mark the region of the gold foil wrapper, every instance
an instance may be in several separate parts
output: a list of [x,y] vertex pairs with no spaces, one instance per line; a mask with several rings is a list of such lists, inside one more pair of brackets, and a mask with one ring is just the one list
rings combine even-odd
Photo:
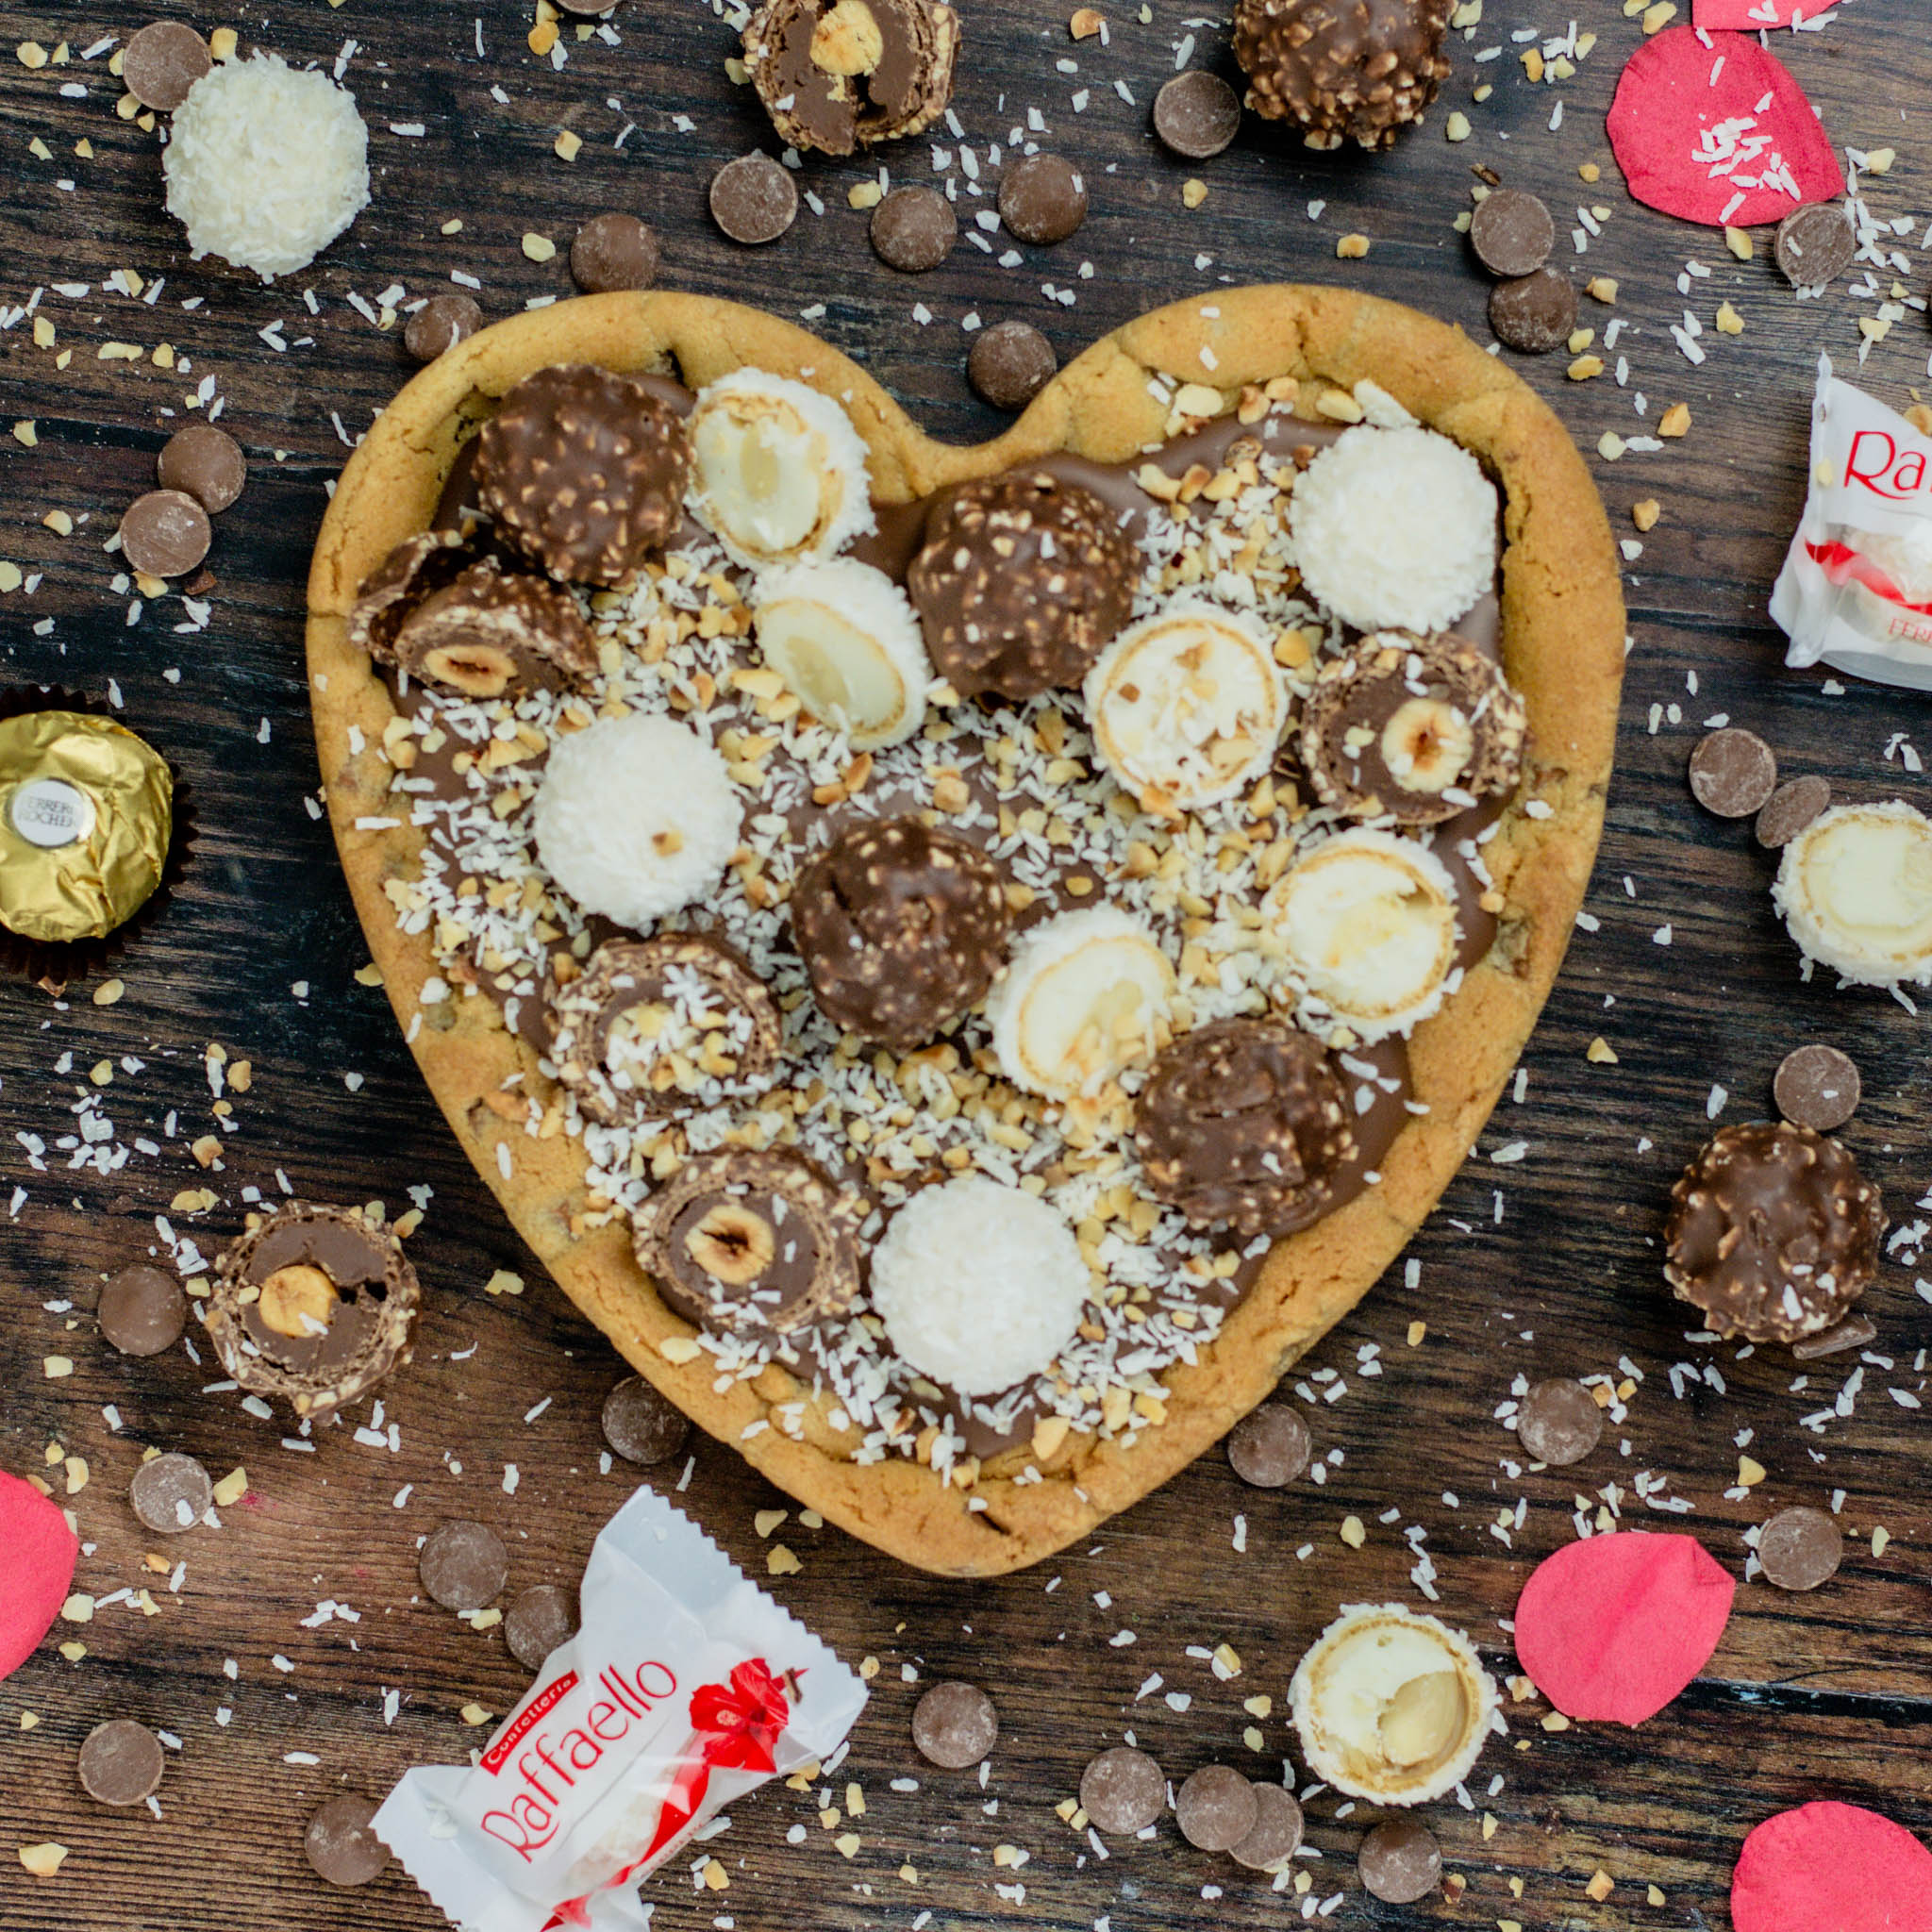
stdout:
[[143,740],[112,721],[73,711],[47,710],[0,720],[0,924],[28,940],[55,944],[100,938],[131,917],[154,892],[160,880],[173,829],[173,777],[164,760]]

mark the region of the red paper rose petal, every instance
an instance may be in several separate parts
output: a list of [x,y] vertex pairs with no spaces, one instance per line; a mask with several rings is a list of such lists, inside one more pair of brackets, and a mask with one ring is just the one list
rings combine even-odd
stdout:
[[1694,0],[1692,25],[1705,30],[1734,29],[1748,31],[1789,25],[1795,20],[1809,19],[1841,4],[1843,0]]
[[79,1546],[61,1510],[25,1481],[0,1472],[0,1680],[8,1676],[31,1654],[51,1626],[71,1588]]
[[1661,211],[1707,225],[1749,226],[1777,222],[1800,205],[1840,196],[1846,188],[1840,163],[1808,100],[1785,67],[1750,34],[1705,36],[1689,26],[1675,26],[1648,40],[1624,67],[1607,123],[1612,146],[1632,195]]
[[1744,1841],[1732,1881],[1731,1906],[1734,1932],[1932,1932],[1932,1851],[1901,1826],[1868,1809],[1835,1802],[1816,1802],[1774,1815],[1756,1827]]
[[1543,1561],[1532,1574],[1517,1603],[1515,1646],[1524,1671],[1558,1709],[1574,1718],[1638,1724],[1669,1704],[1690,1684],[1713,1654],[1726,1624],[1735,1590],[1733,1577],[1690,1535],[1620,1532],[1574,1541]]

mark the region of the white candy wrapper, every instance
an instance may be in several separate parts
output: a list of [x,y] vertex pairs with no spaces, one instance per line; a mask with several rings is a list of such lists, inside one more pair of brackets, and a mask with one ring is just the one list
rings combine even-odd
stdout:
[[1770,614],[1790,640],[1786,663],[1796,668],[1824,662],[1849,674],[1916,689],[1932,690],[1932,440],[1886,406],[1835,376],[1828,357],[1822,357],[1812,420],[1809,485],[1805,511],[1772,597]]
[[738,1570],[697,1527],[649,1488],[641,1488],[597,1537],[581,1589],[581,1632],[558,1649],[472,1766],[438,1766],[407,1772],[375,1816],[373,1827],[438,1907],[466,1932],[547,1932],[547,1928],[642,1932],[649,1920],[636,1887],[715,1813],[768,1779],[825,1759],[845,1736],[867,1699],[859,1680],[829,1649]]

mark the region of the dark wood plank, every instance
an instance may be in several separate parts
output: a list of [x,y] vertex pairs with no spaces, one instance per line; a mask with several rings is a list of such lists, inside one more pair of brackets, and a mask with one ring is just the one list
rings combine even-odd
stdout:
[[[1832,1039],[1860,1059],[1869,1098],[1849,1137],[1903,1222],[1927,1185],[1920,1023],[1891,1002],[1801,985],[1747,833],[1699,814],[1681,779],[1703,719],[1724,711],[1855,795],[1922,787],[1883,751],[1924,720],[1917,700],[1784,674],[1763,605],[1802,495],[1807,384],[1820,347],[1855,363],[1857,304],[1796,304],[1770,268],[1626,201],[1601,118],[1638,26],[1607,4],[1586,8],[1602,43],[1560,90],[1525,82],[1502,13],[1458,47],[1446,106],[1470,108],[1475,138],[1448,147],[1442,113],[1386,159],[1309,156],[1264,128],[1197,170],[1152,147],[1144,109],[1186,33],[1225,72],[1224,33],[1166,5],[1074,47],[1061,8],[988,0],[973,11],[958,110],[982,150],[1034,107],[1089,175],[1094,214],[1074,242],[1004,272],[970,247],[915,284],[879,266],[845,197],[860,164],[808,169],[829,209],[761,255],[733,249],[702,213],[708,173],[764,131],[722,66],[733,36],[698,0],[619,10],[623,47],[577,46],[560,75],[526,54],[517,8],[467,7],[345,0],[258,29],[291,58],[329,60],[347,38],[378,170],[375,204],[313,271],[275,289],[188,258],[161,210],[156,141],[116,118],[102,65],[0,70],[0,301],[125,267],[168,282],[158,305],[44,297],[73,363],[0,332],[0,416],[37,423],[36,447],[0,438],[0,554],[42,575],[36,593],[0,596],[0,664],[124,706],[189,777],[201,830],[187,887],[125,960],[118,1006],[0,990],[0,1198],[28,1196],[6,1227],[0,1465],[40,1470],[49,1443],[89,1458],[82,1588],[157,1584],[158,1617],[104,1611],[75,1665],[46,1647],[0,1690],[0,1926],[4,1932],[430,1927],[437,1915],[395,1874],[362,1894],[325,1894],[301,1859],[300,1824],[317,1800],[465,1750],[464,1703],[507,1709],[525,1681],[501,1646],[415,1600],[414,1541],[446,1514],[482,1515],[512,1542],[512,1588],[574,1577],[625,1479],[599,1474],[598,1409],[618,1363],[531,1264],[451,1143],[376,991],[353,979],[365,956],[312,794],[299,639],[306,553],[344,448],[407,374],[400,351],[345,300],[476,274],[493,316],[569,287],[518,246],[612,205],[637,208],[664,235],[667,281],[817,320],[938,432],[970,441],[997,426],[962,383],[965,312],[1035,320],[1067,354],[1149,305],[1231,280],[1340,278],[1457,319],[1482,341],[1485,290],[1450,226],[1478,160],[1553,201],[1614,208],[1582,267],[1619,278],[1635,388],[1695,411],[1686,442],[1596,469],[1621,535],[1639,496],[1666,505],[1628,578],[1634,641],[1621,764],[1591,914],[1508,1101],[1415,1245],[1419,1286],[1393,1277],[1303,1366],[1339,1370],[1348,1392],[1311,1412],[1329,1481],[1262,1494],[1212,1456],[1058,1563],[970,1587],[914,1575],[829,1531],[778,1530],[806,1566],[774,1589],[848,1656],[883,1663],[846,1769],[869,1800],[857,1858],[840,1858],[808,1795],[767,1790],[715,1844],[731,1889],[701,1893],[675,1869],[653,1885],[660,1927],[823,1925],[1156,1925],[1282,1922],[1287,1902],[1174,1836],[1097,1864],[1053,1814],[1091,1754],[1131,1727],[1176,1776],[1219,1755],[1246,1762],[1244,1696],[1272,1695],[1256,1771],[1278,1769],[1293,1661],[1341,1601],[1414,1598],[1405,1527],[1424,1525],[1446,1615],[1513,1669],[1504,1620],[1532,1563],[1570,1538],[1574,1493],[1617,1483],[1624,1521],[1651,1524],[1632,1478],[1653,1471],[1695,1506],[1686,1522],[1736,1571],[1746,1524],[1839,1488],[1858,1538],[1839,1581],[1810,1599],[1747,1587],[1708,1676],[1642,1732],[1541,1731],[1529,1707],[1483,1761],[1495,1833],[1450,1805],[1431,1813],[1466,1899],[1405,1911],[1366,1901],[1352,1873],[1361,1817],[1312,1801],[1314,1899],[1345,1894],[1337,1924],[1722,1926],[1730,1860],[1756,1819],[1813,1795],[1861,1801],[1932,1831],[1924,1416],[1885,1392],[1921,1392],[1928,1313],[1897,1264],[1870,1299],[1881,1333],[1852,1417],[1807,1433],[1857,1364],[1818,1364],[1692,1343],[1657,1273],[1664,1197],[1721,1082],[1728,1120],[1762,1112],[1776,1060],[1801,1040]],[[105,1351],[87,1318],[99,1275],[141,1250],[177,1191],[209,1181],[221,1203],[188,1222],[210,1247],[282,1174],[302,1193],[405,1208],[410,1184],[435,1190],[413,1250],[430,1293],[417,1364],[384,1395],[398,1453],[331,1434],[313,1455],[286,1451],[183,1355],[135,1364]],[[250,493],[219,525],[209,628],[176,637],[172,603],[128,625],[98,544],[145,481],[184,391],[211,374],[251,457]],[[1857,0],[1825,34],[1776,40],[1840,142],[1901,150],[1874,205],[1924,221],[1928,149],[1899,108],[1932,82],[1916,0]],[[1612,1371],[1625,1358],[1644,1375],[1624,1433],[1578,1471],[1511,1480],[1494,1411],[1515,1375]],[[121,1498],[147,1442],[251,1472],[251,1499],[166,1552],[188,1564],[178,1594],[139,1567],[148,1544]],[[125,1712],[178,1733],[158,1821],[101,1812],[74,1785],[74,1750],[93,1723]],[[986,1682],[1005,1725],[986,1790],[913,1758],[907,1671]],[[100,1110],[166,1149],[108,1173],[31,1170],[17,1134],[56,1141],[96,1061],[122,1059]],[[782,1503],[725,1448],[700,1444],[684,1502],[740,1560],[764,1573],[754,1511]],[[1668,341],[1687,257],[1711,267],[1693,306],[1736,300],[1748,330],[1692,370]],[[1565,382],[1560,358],[1523,368],[1585,442],[1638,427],[1627,393]],[[201,1053],[214,1040],[256,1069],[215,1175],[184,1151],[211,1123]],[[0,8],[0,45],[89,42],[127,23],[55,1]],[[1914,314],[1874,355],[1863,380],[1894,404],[1924,380],[1927,336]],[[192,375],[95,359],[102,341],[172,341]],[[48,1838],[74,1847],[58,1881],[27,1880],[12,1848]],[[1741,1431],[1770,1475],[1748,1500],[1725,1500]],[[1245,1667],[1224,1685],[1187,1648],[1227,1641]],[[256,333],[277,318],[314,345],[277,355]],[[884,157],[899,178],[928,177],[924,142]],[[520,1298],[479,1292],[498,1266],[530,1277]],[[64,541],[39,522],[54,507],[92,520]],[[362,1619],[299,1627],[325,1597]],[[1334,259],[1349,230],[1374,238],[1366,261]],[[573,165],[550,153],[563,125],[587,142]],[[1601,1907],[1582,1888],[1600,1863],[1618,1883]],[[1347,1512],[1370,1524],[1358,1554],[1335,1534]],[[1032,1854],[1018,1873],[992,1866],[1000,1842]],[[1178,200],[1190,173],[1211,189],[1196,213]],[[1507,1546],[1490,1525],[1527,1500]]]

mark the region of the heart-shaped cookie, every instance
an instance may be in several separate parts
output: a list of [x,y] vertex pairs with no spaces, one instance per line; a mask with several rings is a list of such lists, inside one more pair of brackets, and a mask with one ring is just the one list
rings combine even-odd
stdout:
[[[308,658],[318,744],[332,822],[362,924],[412,1050],[467,1153],[558,1282],[652,1383],[802,1503],[908,1562],[949,1574],[994,1574],[1043,1557],[1149,1491],[1210,1445],[1375,1283],[1466,1157],[1522,1049],[1561,960],[1596,851],[1614,745],[1625,628],[1610,533],[1590,476],[1561,425],[1521,381],[1457,331],[1407,308],[1337,289],[1255,286],[1168,307],[1115,331],[1068,365],[1000,439],[970,450],[932,442],[865,372],[803,330],[735,304],[675,293],[612,294],[562,304],[486,329],[421,372],[383,415],[345,470],[319,540],[309,584]],[[1059,1363],[1059,1394],[1010,1445],[968,1455],[947,1425],[915,1426],[944,1392],[916,1379],[898,1407],[858,1417],[799,1359],[731,1360],[658,1294],[638,1261],[625,1214],[590,1184],[584,1128],[507,1003],[449,985],[450,941],[423,882],[428,840],[401,784],[424,742],[350,627],[360,588],[397,544],[430,526],[466,443],[520,380],[560,363],[679,379],[691,391],[741,369],[799,381],[838,401],[863,441],[874,503],[888,525],[893,508],[1021,464],[1131,466],[1198,419],[1292,410],[1281,442],[1332,441],[1338,424],[1414,420],[1474,454],[1503,499],[1495,652],[1528,717],[1528,754],[1475,859],[1487,946],[1448,980],[1447,997],[1407,1041],[1409,1109],[1383,1093],[1393,1140],[1324,1218],[1273,1243],[1249,1241],[1241,1292],[1162,1332],[1154,1366],[1101,1389],[1073,1388],[1076,1343]],[[1124,1291],[1087,1311],[1096,1343],[1146,1313]],[[488,761],[515,761],[515,721],[506,715]],[[1376,1099],[1341,1037],[1358,1109]],[[1187,1251],[1210,1283],[1217,1255],[1205,1235]],[[712,1229],[714,1260],[746,1231]],[[1089,1260],[1106,1230],[1080,1224]],[[1205,463],[1187,488],[1222,487]],[[875,1131],[860,1113],[855,1149]]]

